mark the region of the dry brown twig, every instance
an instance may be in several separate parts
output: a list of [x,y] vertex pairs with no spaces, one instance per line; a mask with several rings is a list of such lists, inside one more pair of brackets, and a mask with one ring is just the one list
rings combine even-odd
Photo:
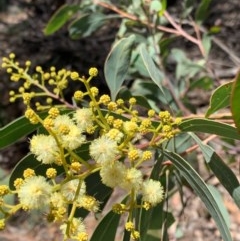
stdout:
[[155,26],[154,24],[147,21],[144,21],[140,19],[136,16],[132,14],[128,13],[113,5],[105,2],[102,2],[98,0],[97,0],[92,1],[96,4],[105,8],[113,11],[119,14],[122,18],[126,18],[131,20],[140,22],[142,24],[147,26],[151,28],[155,28],[166,33],[169,33],[184,37],[185,38],[191,42],[197,45],[202,55],[205,56],[205,52],[200,38],[200,32],[196,32],[197,38],[194,37],[189,34],[182,28],[180,24],[177,23],[167,11],[164,12],[164,16],[174,28],[170,28],[160,25]]

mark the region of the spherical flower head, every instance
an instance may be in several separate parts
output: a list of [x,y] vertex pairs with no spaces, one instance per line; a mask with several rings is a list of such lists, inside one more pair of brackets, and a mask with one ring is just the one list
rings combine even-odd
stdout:
[[26,105],[29,105],[31,100],[34,95],[31,93],[23,93],[22,96],[23,100]]
[[142,127],[148,128],[151,127],[152,123],[150,119],[144,119],[143,121],[142,119],[141,126]]
[[53,130],[60,135],[62,135],[67,134],[70,130],[69,126],[75,125],[74,124],[74,123],[68,115],[61,115],[57,116],[54,120],[54,126]]
[[100,175],[102,180],[102,183],[109,187],[113,188],[117,186],[119,186],[120,183],[122,183],[126,175],[127,170],[126,166],[122,163],[118,161],[116,161],[111,164],[109,164],[103,165],[100,171]]
[[50,197],[52,191],[52,187],[46,180],[43,176],[34,176],[25,180],[25,181],[20,187],[18,190],[18,195],[19,201],[23,208],[28,210],[35,209],[40,209],[48,205],[49,205]]
[[63,147],[67,148],[68,149],[73,150],[81,146],[85,141],[86,140],[84,135],[82,133],[82,129],[79,127],[75,125],[71,125],[70,127],[69,125],[69,130],[68,134],[60,136],[62,137],[62,141]]
[[54,163],[55,159],[59,156],[59,149],[55,140],[52,136],[40,134],[40,135],[34,135],[30,141],[30,150],[36,157],[36,159],[44,164],[49,164]]
[[110,115],[106,117],[106,120],[109,125],[112,125],[114,120],[116,119],[112,116]]
[[[61,189],[61,193],[62,195],[66,200],[71,202],[78,199],[79,198],[83,195],[85,194],[86,190],[86,186],[85,182],[81,180],[81,184],[79,179],[74,179],[62,185]],[[76,198],[76,194],[78,187],[79,183],[81,185],[79,193],[79,194]]]
[[164,191],[162,186],[160,182],[155,180],[150,179],[145,181],[144,180],[142,187],[142,200],[147,202],[151,204],[153,206],[155,206],[163,200],[164,196]]
[[45,118],[43,122],[43,125],[45,129],[49,130],[54,126],[54,122],[52,118],[49,116]]
[[113,122],[113,127],[119,129],[121,128],[123,124],[123,120],[119,119],[115,119]]
[[136,134],[134,133],[138,132],[138,126],[136,122],[132,121],[128,121],[124,122],[124,129],[127,134]]
[[91,94],[95,97],[98,95],[99,91],[100,90],[96,87],[91,87],[90,90]]
[[89,108],[80,108],[82,109],[77,109],[73,116],[74,120],[76,121],[77,125],[81,127],[84,131],[89,127],[93,125],[93,114],[91,109]]
[[57,134],[59,138],[61,143],[62,143],[63,147],[68,149],[73,150],[77,148],[82,145],[82,144],[85,140],[85,136],[83,135],[82,134],[82,128],[79,128],[81,127],[75,125],[74,121],[67,115],[63,115],[56,117],[56,119],[54,121],[54,125],[53,129]]
[[133,230],[131,233],[131,238],[134,240],[138,240],[140,238],[140,234],[139,231]]
[[159,114],[159,116],[162,121],[163,122],[167,124],[171,121],[172,118],[170,113],[167,111],[161,111]]
[[133,150],[129,150],[128,153],[128,159],[132,162],[137,160],[141,157],[142,153],[141,150],[135,149],[131,149]]
[[129,104],[131,105],[135,105],[136,103],[136,98],[132,97],[129,99]]
[[47,179],[48,178],[52,179],[55,178],[57,175],[57,170],[54,168],[48,168],[46,172]]
[[0,196],[3,196],[9,193],[9,187],[6,185],[0,185]]
[[37,124],[39,121],[37,114],[30,108],[26,108],[28,109],[25,111],[25,116],[28,120],[29,118],[29,121],[33,124]]
[[78,101],[81,101],[83,99],[84,95],[84,93],[82,91],[78,90],[79,91],[75,91],[74,94],[74,99]]
[[153,109],[150,109],[148,112],[148,116],[150,117],[154,117],[156,113],[155,112]]
[[102,164],[102,165],[107,162],[111,162],[115,159],[119,153],[118,149],[117,142],[111,139],[105,135],[104,135],[94,140],[91,144],[89,150],[91,156],[98,164]]
[[120,106],[124,105],[124,100],[122,99],[117,99],[116,103]]
[[108,133],[107,132],[106,136],[115,141],[118,143],[121,141],[124,135],[124,134],[117,129],[115,128],[111,128],[113,129],[110,129]]
[[174,124],[178,125],[181,124],[182,120],[182,118],[178,117],[174,120]]
[[127,208],[125,204],[119,203],[115,203],[114,205],[113,203],[112,210],[112,211],[118,214],[122,214],[126,212]]
[[145,161],[150,160],[153,156],[152,152],[147,150],[148,151],[144,151],[142,156],[142,160]]
[[20,187],[24,182],[25,181],[21,178],[18,178],[14,180],[14,187],[17,189],[21,188]]
[[0,230],[3,230],[5,228],[6,222],[5,224],[5,219],[0,219]]
[[[81,233],[86,233],[86,229],[84,224],[81,218],[73,218],[72,223],[71,221],[68,235],[71,237],[79,235]],[[67,224],[64,224],[60,226],[60,230],[62,231],[63,235],[66,235],[67,228]]]
[[89,75],[93,77],[96,77],[98,74],[98,69],[94,67],[93,67],[89,69]]
[[50,199],[50,204],[53,208],[57,209],[58,208],[64,207],[66,203],[65,202],[61,193],[57,192],[55,192],[51,194]]
[[81,170],[82,166],[82,164],[78,162],[73,162],[72,164],[71,162],[70,169],[71,171],[75,173],[79,172]]
[[137,168],[131,168],[126,170],[125,176],[122,183],[120,183],[120,187],[128,191],[131,191],[133,189],[137,191],[139,190],[142,184],[143,180],[142,176],[142,172],[141,171],[136,169]]
[[105,105],[107,105],[111,100],[110,96],[106,94],[105,94],[101,96],[99,100],[99,103],[101,103]]
[[162,127],[162,131],[166,133],[170,132],[172,129],[171,125],[165,125]]
[[57,118],[55,117],[59,116],[60,112],[58,108],[54,107],[50,108],[50,110],[48,112],[49,116],[52,118]]
[[125,228],[127,231],[133,231],[134,230],[134,226],[133,222],[129,221],[127,223],[126,221]]
[[30,168],[28,168],[24,170],[23,175],[23,176],[25,179],[36,175],[34,170]]
[[82,232],[77,235],[77,240],[80,241],[87,241],[88,239],[88,234],[86,232]]
[[81,207],[89,211],[95,212],[99,211],[99,203],[100,205],[99,201],[98,201],[92,196],[86,195],[84,195],[80,197],[77,202],[78,203],[78,207]]
[[71,79],[73,80],[77,80],[79,78],[79,74],[76,72],[72,72],[70,75]]
[[115,102],[111,101],[112,102],[109,102],[107,106],[108,108],[108,110],[113,111],[115,111],[117,108],[117,104]]

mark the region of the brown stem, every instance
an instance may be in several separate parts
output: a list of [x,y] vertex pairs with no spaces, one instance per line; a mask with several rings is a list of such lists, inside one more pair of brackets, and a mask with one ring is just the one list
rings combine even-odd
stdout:
[[[195,38],[190,35],[178,24],[176,22],[172,17],[166,10],[164,13],[164,15],[165,17],[174,28],[178,31],[179,35],[183,36],[184,37],[187,39],[191,42],[197,45],[202,55],[205,56],[205,52],[203,47],[202,44],[201,39],[199,39]],[[196,32],[196,29],[195,30]]]
[[136,16],[123,11],[115,6],[114,5],[99,1],[100,0],[94,0],[94,3],[98,5],[111,10],[119,14],[121,17],[133,20],[133,21],[137,21],[152,28],[157,28],[157,29],[167,33],[173,33],[171,34],[181,35],[178,31],[172,28],[165,27],[160,25],[156,26],[154,24],[147,22],[149,21],[144,21],[140,19]]

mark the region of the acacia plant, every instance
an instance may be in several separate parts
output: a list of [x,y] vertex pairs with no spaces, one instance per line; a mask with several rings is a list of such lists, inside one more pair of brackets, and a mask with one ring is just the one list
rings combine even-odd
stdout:
[[[1,214],[0,228],[4,229],[7,220],[20,209],[26,211],[41,210],[47,213],[47,221],[58,223],[63,235],[63,240],[73,240],[84,241],[89,239],[84,222],[85,217],[91,212],[99,214],[104,210],[113,190],[122,190],[121,201],[110,203],[110,207],[100,219],[90,240],[114,240],[121,217],[124,222],[124,230],[121,240],[167,240],[168,229],[174,221],[174,216],[168,208],[170,197],[184,185],[178,181],[184,179],[203,202],[215,221],[224,241],[232,240],[223,203],[213,195],[216,190],[205,181],[188,161],[189,154],[200,148],[209,170],[216,176],[240,208],[240,185],[235,174],[208,143],[216,137],[236,140],[240,140],[239,130],[240,118],[237,97],[239,93],[240,78],[238,74],[234,81],[220,87],[212,94],[210,106],[205,117],[191,116],[171,88],[170,81],[166,86],[163,80],[166,76],[156,64],[158,60],[152,56],[149,50],[151,39],[141,42],[135,33],[122,38],[114,44],[104,64],[104,73],[111,95],[101,94],[95,85],[98,80],[98,71],[94,66],[89,69],[88,74],[64,69],[58,70],[54,67],[45,70],[40,66],[33,68],[29,59],[24,65],[20,65],[13,53],[3,58],[2,65],[10,76],[11,81],[18,83],[19,89],[9,91],[10,103],[21,98],[26,107],[24,115],[0,129],[0,148],[3,148],[32,133],[29,142],[29,153],[16,166],[11,174],[8,185],[0,185]],[[61,24],[66,22],[66,17],[82,7],[66,5],[51,20],[46,30],[59,28]],[[154,30],[165,30],[158,24],[163,14],[170,22],[171,16],[159,5],[144,5],[156,18],[149,19],[155,21]],[[214,116],[214,112],[231,104],[230,120],[237,125],[226,124],[224,116]],[[72,90],[72,98],[66,98],[66,91],[71,81],[83,83],[83,88]],[[139,75],[131,89],[127,89],[124,85],[128,75],[135,75],[137,70]],[[175,35],[178,31],[191,42],[191,36],[175,25],[177,30],[170,29]],[[117,7],[108,3],[98,2],[98,6],[104,6],[123,14]],[[12,204],[6,203],[9,195],[17,195],[17,203]],[[196,43],[205,58],[206,52],[199,38]],[[198,132],[210,134],[207,138],[200,140]],[[134,19],[140,23],[152,27],[150,23],[140,19]],[[96,23],[96,21],[85,21],[85,23]],[[87,26],[87,31],[95,28]],[[180,76],[187,76],[180,71]],[[154,7],[158,6],[157,12]],[[220,104],[219,98],[223,100]]]

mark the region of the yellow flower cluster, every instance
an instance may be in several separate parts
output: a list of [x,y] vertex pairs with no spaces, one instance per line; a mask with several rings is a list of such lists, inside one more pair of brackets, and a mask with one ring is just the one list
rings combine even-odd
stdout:
[[[136,240],[140,238],[140,233],[135,229],[132,218],[137,208],[143,208],[148,209],[160,203],[164,198],[164,191],[160,182],[144,176],[141,167],[144,162],[150,162],[153,166],[153,158],[154,148],[158,147],[178,133],[178,126],[181,121],[178,117],[174,120],[168,110],[157,113],[153,110],[148,110],[147,116],[140,116],[136,107],[138,98],[132,97],[125,101],[122,99],[112,100],[110,96],[106,94],[100,95],[98,88],[90,85],[90,81],[99,74],[95,67],[89,69],[89,78],[81,77],[78,73],[65,70],[57,71],[55,67],[51,67],[49,71],[45,71],[39,66],[35,68],[36,74],[31,76],[28,72],[31,65],[30,61],[26,62],[23,68],[15,61],[15,57],[12,53],[8,58],[4,58],[2,66],[7,69],[12,81],[23,82],[18,92],[10,91],[10,100],[13,101],[21,97],[26,106],[25,117],[33,124],[40,124],[45,130],[32,136],[30,140],[30,151],[45,171],[40,174],[32,169],[26,168],[21,177],[16,178],[13,192],[17,194],[20,204],[14,210],[21,208],[25,210],[40,209],[44,208],[49,210],[48,220],[61,223],[61,227],[65,240],[69,238],[73,240],[86,241],[88,237],[85,227],[81,218],[76,218],[77,209],[81,208],[93,212],[100,212],[100,201],[88,194],[86,179],[94,173],[99,172],[102,183],[111,188],[121,188],[129,195],[126,204],[118,203],[113,205],[112,210],[119,214],[128,214],[131,219],[125,226],[126,230],[130,232],[132,239]],[[83,82],[85,89],[73,92],[73,99],[76,103],[68,103],[64,96],[64,92],[70,80]],[[0,196],[8,194],[10,188],[0,185]],[[44,115],[39,115],[38,110],[46,110]],[[138,203],[138,198],[142,198],[142,205]],[[89,105],[84,99],[86,95]],[[41,96],[41,103],[37,98]],[[11,209],[8,213],[15,212]],[[4,221],[0,226],[4,227]]]

